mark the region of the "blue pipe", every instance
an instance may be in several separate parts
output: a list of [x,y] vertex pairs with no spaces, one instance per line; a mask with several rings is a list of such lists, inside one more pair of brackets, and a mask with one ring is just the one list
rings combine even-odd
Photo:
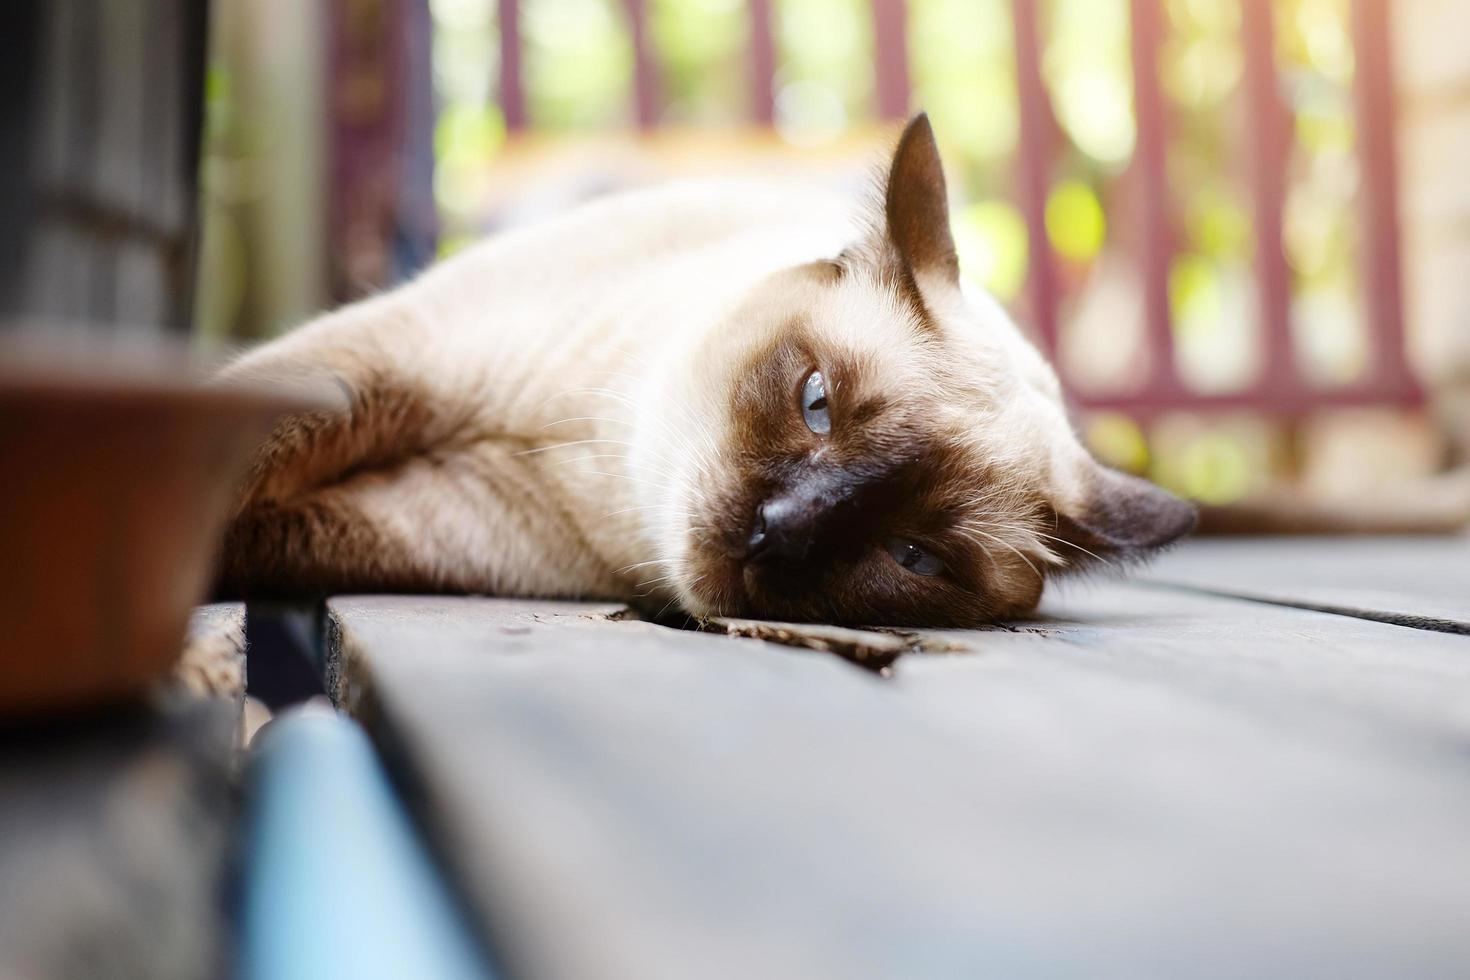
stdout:
[[252,762],[246,853],[242,871],[238,974],[241,980],[320,980],[324,978],[458,980],[488,980],[492,974],[455,901],[437,871],[365,734],[353,722],[326,709],[306,708],[277,719],[259,734]]

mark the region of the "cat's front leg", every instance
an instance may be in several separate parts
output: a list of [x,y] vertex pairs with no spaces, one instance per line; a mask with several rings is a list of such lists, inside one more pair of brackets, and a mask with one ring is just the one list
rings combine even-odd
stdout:
[[281,385],[309,389],[324,407],[283,417],[259,447],[237,492],[222,565],[221,585],[228,594],[291,593],[358,586],[426,588],[434,584],[427,568],[409,555],[402,531],[364,513],[360,498],[366,481],[390,479],[407,463],[463,437],[464,419],[451,408],[457,401],[425,380],[433,377],[412,322],[395,315],[394,308],[378,303],[339,312],[246,354],[219,374],[218,383]]

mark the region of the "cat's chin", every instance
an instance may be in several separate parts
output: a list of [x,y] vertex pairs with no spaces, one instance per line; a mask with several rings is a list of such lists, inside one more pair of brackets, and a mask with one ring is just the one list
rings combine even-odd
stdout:
[[679,563],[680,572],[675,584],[679,603],[686,613],[699,617],[756,615],[758,586],[754,569],[731,543],[715,538],[696,538]]
[[725,555],[712,555],[697,564],[698,569],[682,589],[682,604],[687,612],[698,617],[723,616],[778,619],[803,618],[796,612],[797,606],[787,581],[776,582],[758,564]]
[[699,570],[684,588],[686,610],[697,616],[751,615],[750,594],[747,581],[745,563],[738,559],[721,555],[709,558],[699,563]]

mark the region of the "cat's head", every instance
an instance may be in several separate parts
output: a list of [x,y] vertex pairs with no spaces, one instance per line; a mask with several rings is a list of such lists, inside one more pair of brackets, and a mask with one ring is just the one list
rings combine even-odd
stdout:
[[833,259],[786,270],[760,285],[700,351],[691,384],[709,395],[699,450],[671,485],[666,552],[677,599],[688,612],[874,624],[971,625],[1026,613],[1035,606],[1047,575],[1089,563],[1133,559],[1174,540],[1193,527],[1193,507],[1142,480],[1102,467],[1080,446],[1066,416],[1055,374],[994,301],[962,293],[938,152],[928,120],[921,115],[910,123],[896,149],[870,233]]

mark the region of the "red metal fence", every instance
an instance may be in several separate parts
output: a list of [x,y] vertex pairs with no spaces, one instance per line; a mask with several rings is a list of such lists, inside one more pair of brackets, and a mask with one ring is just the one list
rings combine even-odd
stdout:
[[[1370,346],[1367,368],[1355,384],[1336,388],[1313,387],[1299,369],[1290,334],[1291,277],[1283,247],[1283,211],[1291,128],[1278,77],[1271,0],[1241,0],[1241,39],[1249,132],[1239,134],[1249,150],[1262,368],[1244,390],[1213,394],[1193,392],[1179,377],[1174,356],[1168,279],[1177,236],[1166,166],[1166,139],[1170,122],[1159,79],[1159,51],[1166,29],[1161,0],[1130,0],[1131,47],[1137,138],[1134,165],[1139,170],[1145,327],[1150,369],[1143,384],[1128,393],[1078,397],[1085,408],[1122,410],[1139,417],[1173,409],[1257,408],[1288,416],[1328,405],[1415,404],[1420,394],[1406,361],[1396,195],[1395,121],[1390,48],[1390,0],[1351,0],[1356,125],[1361,185],[1362,287]],[[1041,344],[1054,355],[1058,337],[1058,274],[1044,219],[1055,159],[1051,106],[1041,70],[1040,0],[1011,0],[1020,121],[1017,188],[1028,231],[1028,298],[1030,319]],[[905,0],[872,0],[876,115],[889,119],[903,118],[910,110]],[[772,0],[747,0],[749,23],[750,116],[761,126],[773,123],[776,62]],[[528,127],[518,0],[498,0],[500,36],[499,99],[508,130]],[[648,28],[647,0],[624,0],[634,54],[633,115],[641,129],[656,127],[660,108],[659,80]]]

